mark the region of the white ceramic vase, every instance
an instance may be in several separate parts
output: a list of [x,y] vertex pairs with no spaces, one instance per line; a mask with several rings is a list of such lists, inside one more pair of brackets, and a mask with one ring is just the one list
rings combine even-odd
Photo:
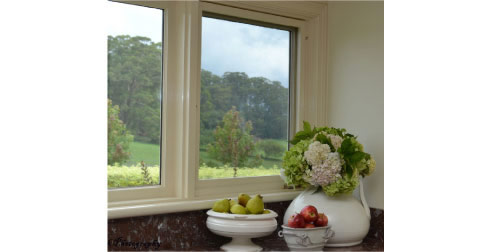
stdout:
[[328,218],[328,224],[336,234],[327,242],[326,247],[338,247],[353,246],[361,243],[368,232],[370,223],[370,210],[365,200],[362,182],[360,178],[360,195],[361,201],[357,200],[352,194],[348,195],[336,196],[331,197],[326,195],[322,190],[308,189],[303,192],[297,197],[292,202],[285,213],[283,222],[286,226],[290,216],[296,212],[299,213],[304,206],[308,205],[312,205],[316,207],[319,213],[325,213]]

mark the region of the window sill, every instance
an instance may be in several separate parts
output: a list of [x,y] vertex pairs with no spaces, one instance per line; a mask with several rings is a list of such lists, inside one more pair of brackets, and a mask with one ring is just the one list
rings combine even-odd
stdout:
[[[191,200],[178,200],[175,198],[168,198],[164,199],[159,199],[127,202],[111,203],[108,206],[108,219],[113,219],[122,218],[151,215],[198,210],[207,209],[211,208],[213,204],[219,198],[198,198]],[[302,190],[282,189],[284,190],[273,191],[262,193],[265,202],[274,202],[292,200],[299,195]],[[232,198],[237,197],[237,195],[230,195],[221,198]]]

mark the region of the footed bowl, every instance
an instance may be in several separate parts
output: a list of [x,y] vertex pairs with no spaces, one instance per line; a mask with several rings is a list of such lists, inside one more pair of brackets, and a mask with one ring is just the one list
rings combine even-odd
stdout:
[[269,235],[277,229],[277,220],[276,222],[277,213],[271,210],[269,214],[249,215],[232,214],[224,213],[220,213],[210,210],[206,212],[208,216],[206,223],[208,229],[212,232],[218,235],[232,238],[231,242],[221,246],[221,249],[227,251],[260,251],[263,249],[251,241],[251,238],[256,238]]

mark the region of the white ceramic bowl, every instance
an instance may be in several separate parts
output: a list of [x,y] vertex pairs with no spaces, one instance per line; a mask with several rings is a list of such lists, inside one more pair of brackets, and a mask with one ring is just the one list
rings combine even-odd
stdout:
[[309,228],[291,228],[287,226],[282,225],[283,230],[279,231],[278,236],[284,238],[290,250],[300,250],[317,251],[321,251],[325,245],[335,234],[330,226],[323,227]]
[[273,211],[271,209],[269,214],[250,215],[245,215],[221,213],[216,212],[212,210],[207,211],[208,216],[206,224],[209,230],[218,235],[233,238],[231,242],[222,246],[221,249],[227,251],[260,251],[263,249],[251,241],[251,238],[263,237],[269,235],[277,229],[277,222],[275,218],[279,215]]

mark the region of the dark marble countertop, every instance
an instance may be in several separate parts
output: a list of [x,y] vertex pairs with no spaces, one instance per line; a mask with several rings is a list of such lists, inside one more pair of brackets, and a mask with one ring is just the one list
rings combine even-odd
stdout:
[[[220,246],[231,241],[231,238],[222,237],[214,234],[206,227],[207,210],[194,211],[117,219],[108,220],[108,251],[160,251],[165,250],[178,251],[216,251],[220,250]],[[384,251],[384,211],[379,209],[371,209],[371,222],[369,231],[362,244],[350,247],[324,248],[325,251]],[[259,238],[252,239],[254,243],[262,247],[264,251],[287,251],[289,250],[283,238],[278,237],[278,231],[282,230],[280,221],[277,230],[268,236]],[[278,220],[282,220],[284,215],[285,210],[289,206],[290,201],[266,203],[265,207],[279,213]]]

